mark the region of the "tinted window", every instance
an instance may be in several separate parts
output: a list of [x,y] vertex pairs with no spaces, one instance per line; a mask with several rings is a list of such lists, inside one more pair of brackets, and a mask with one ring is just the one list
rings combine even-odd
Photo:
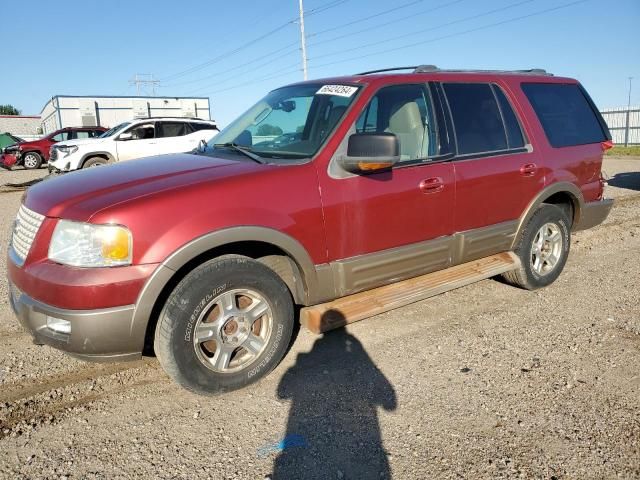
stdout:
[[443,84],[450,107],[457,139],[458,153],[461,155],[503,150],[507,149],[506,133],[495,97],[489,84],[454,83]]
[[208,130],[217,130],[217,128],[210,124],[200,123],[191,123],[191,128],[192,126],[193,131]]
[[155,137],[155,132],[154,123],[146,123],[144,124],[140,124],[135,126],[128,130],[128,133],[131,133],[133,140],[152,139]]
[[515,113],[501,88],[493,84],[493,88],[501,110],[507,136],[508,148],[512,149],[515,148],[522,148],[525,144],[521,128]]
[[99,130],[91,130],[93,131],[89,131],[89,137],[92,138],[98,137],[104,133],[103,131]]
[[158,128],[157,137],[160,138],[175,137],[182,136],[187,134],[187,127],[185,122],[160,122]]
[[359,133],[366,132],[394,133],[400,142],[401,161],[408,161],[426,158],[435,154],[435,144],[430,134],[431,112],[425,87],[421,85],[397,85],[383,88],[377,92],[369,104],[362,112],[356,123],[356,129]]
[[51,136],[51,140],[55,142],[59,142],[69,140],[73,137],[71,137],[71,132],[66,131],[68,132],[63,132],[59,133],[52,137]]
[[579,86],[575,84],[554,84],[531,83],[521,85],[539,119],[550,143],[554,147],[561,147],[593,143],[604,141],[606,137],[596,114]]

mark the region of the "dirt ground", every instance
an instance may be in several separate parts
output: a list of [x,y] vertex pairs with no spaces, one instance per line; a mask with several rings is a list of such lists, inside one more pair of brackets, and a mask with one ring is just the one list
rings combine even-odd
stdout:
[[[170,382],[154,359],[118,364],[85,364],[50,348],[33,345],[14,319],[8,304],[4,260],[0,268],[0,478],[15,479],[51,478],[66,479],[155,478],[164,479],[337,479],[530,478],[553,479],[640,478],[640,158],[606,158],[604,169],[611,181],[606,194],[618,198],[610,217],[598,229],[574,234],[571,254],[564,273],[554,285],[536,292],[523,291],[491,279],[319,336],[301,330],[289,354],[270,376],[248,389],[212,398],[194,396]],[[0,186],[0,254],[4,259],[10,226],[22,194]],[[21,172],[0,172],[0,182],[23,181],[45,173]]]

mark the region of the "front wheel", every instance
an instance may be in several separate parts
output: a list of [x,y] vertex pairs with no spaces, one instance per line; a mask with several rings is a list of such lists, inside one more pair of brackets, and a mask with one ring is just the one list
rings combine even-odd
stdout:
[[23,164],[26,169],[37,169],[41,167],[42,161],[42,157],[36,152],[29,152],[23,155]]
[[93,158],[89,158],[83,165],[82,168],[89,168],[107,165],[109,162],[105,159],[101,157],[91,157]]
[[518,269],[503,274],[504,278],[510,283],[525,289],[532,290],[549,285],[557,279],[566,264],[570,248],[570,220],[562,209],[554,205],[548,204],[542,204],[536,211],[526,225],[515,253],[520,257],[521,265]]
[[285,354],[292,336],[294,320],[293,302],[287,286],[271,269],[252,259],[234,256],[211,260],[195,268],[179,283],[170,295],[160,315],[155,333],[154,348],[160,363],[169,376],[185,388],[199,394],[217,394],[242,388],[265,376],[278,364]]

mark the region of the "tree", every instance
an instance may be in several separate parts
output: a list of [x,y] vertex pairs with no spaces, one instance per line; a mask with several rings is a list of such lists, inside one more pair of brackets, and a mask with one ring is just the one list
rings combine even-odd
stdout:
[[20,115],[21,113],[22,112],[12,105],[8,104],[6,105],[0,105],[0,114],[3,115]]
[[259,126],[257,133],[258,136],[276,136],[281,135],[283,134],[283,130],[279,127],[268,124],[263,124]]

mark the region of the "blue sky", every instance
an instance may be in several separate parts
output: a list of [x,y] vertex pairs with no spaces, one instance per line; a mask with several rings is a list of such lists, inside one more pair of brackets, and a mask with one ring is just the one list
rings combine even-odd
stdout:
[[[302,79],[298,25],[292,21],[297,17],[298,0],[170,1],[27,1],[3,1],[0,43],[6,51],[0,79],[0,104],[11,103],[27,114],[38,113],[52,95],[133,95],[136,89],[127,82],[136,73],[152,73],[162,82],[157,94],[172,96],[210,96],[213,116],[224,126],[272,88]],[[487,68],[510,69],[538,67],[581,80],[600,107],[627,105],[628,76],[633,76],[632,104],[640,104],[640,0],[587,1],[557,0],[305,0],[310,78],[347,74],[369,69],[429,63],[448,68]]]

